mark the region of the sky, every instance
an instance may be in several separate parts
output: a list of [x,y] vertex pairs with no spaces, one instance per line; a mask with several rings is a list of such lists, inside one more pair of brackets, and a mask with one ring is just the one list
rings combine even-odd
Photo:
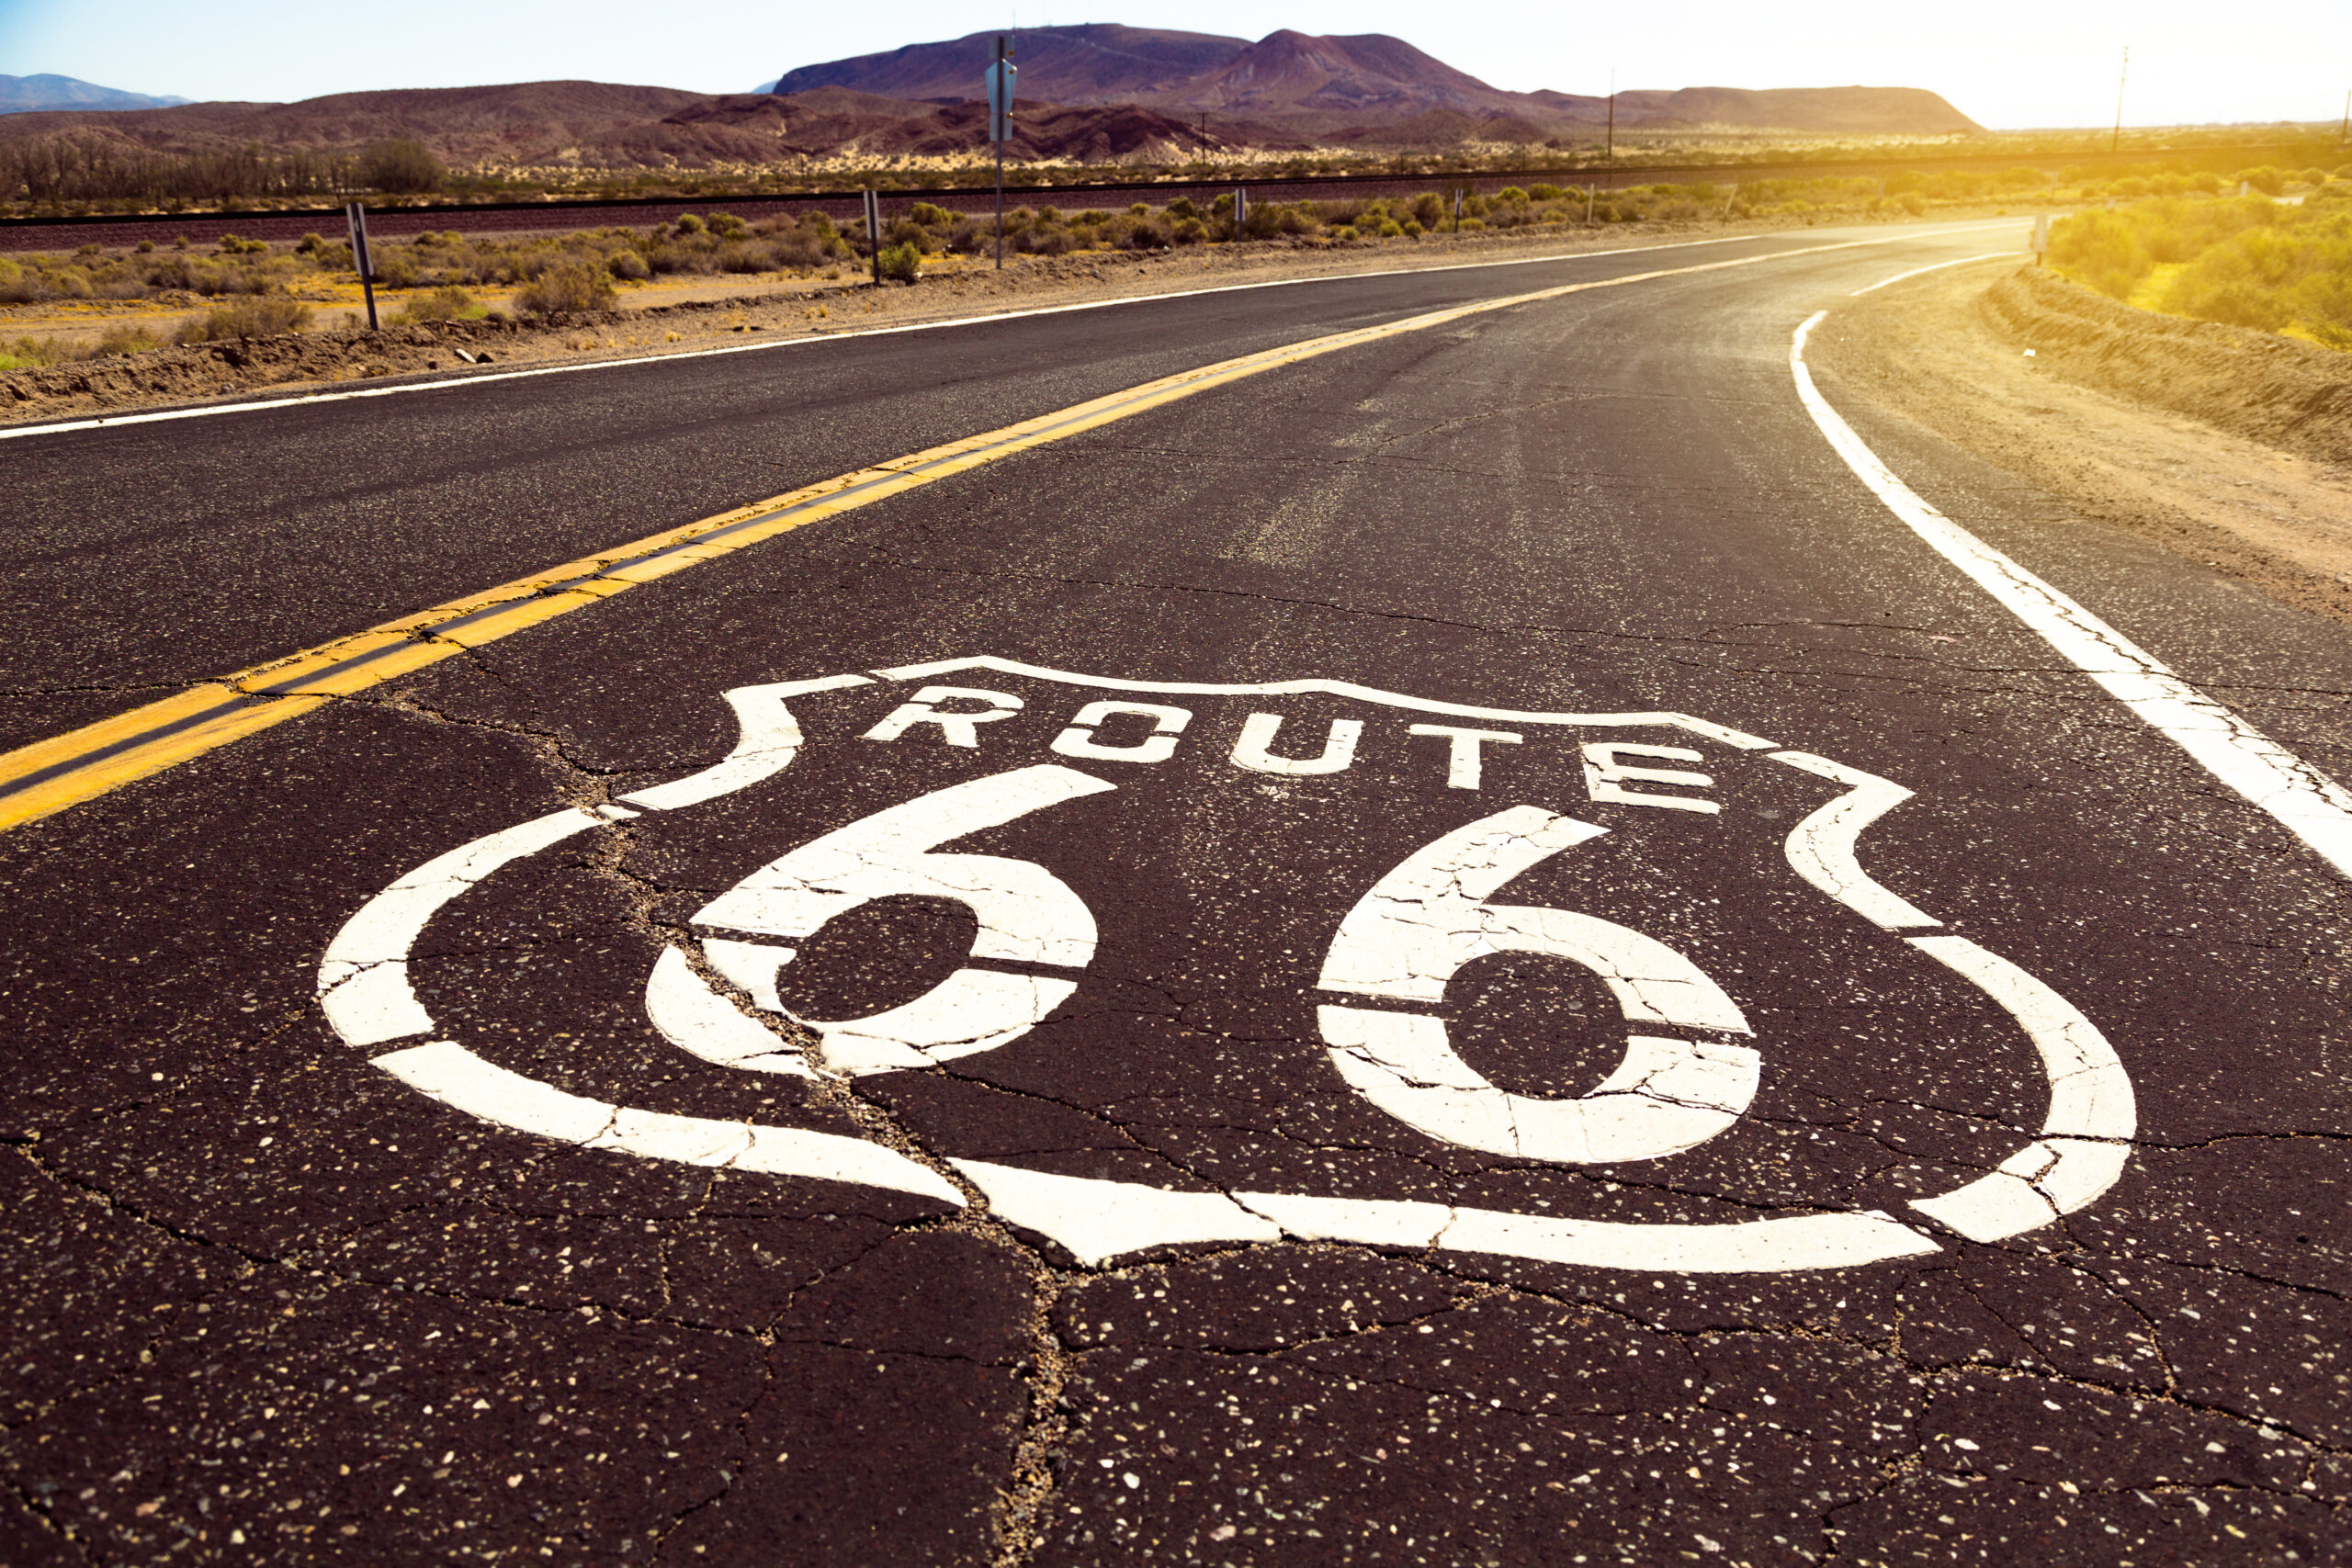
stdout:
[[1963,7],[1922,6],[1915,0],[1682,0],[1675,6],[1566,6],[1523,0],[1470,0],[1441,8],[1420,0],[1190,0],[1181,7],[1136,0],[1000,0],[997,12],[915,0],[887,6],[782,8],[739,0],[410,0],[388,14],[294,0],[0,0],[0,74],[55,73],[131,91],[208,99],[288,100],[352,90],[582,78],[720,92],[749,90],[794,66],[1007,26],[1105,21],[1257,38],[1278,24],[1311,33],[1389,32],[1500,88],[1600,94],[1618,87],[1871,85],[1928,87],[1991,129],[2108,125],[2114,118],[2123,50],[2132,51],[2122,107],[2127,126],[2336,118],[2352,86],[2352,0],[2271,0],[2232,19],[2203,1],[1981,0]]

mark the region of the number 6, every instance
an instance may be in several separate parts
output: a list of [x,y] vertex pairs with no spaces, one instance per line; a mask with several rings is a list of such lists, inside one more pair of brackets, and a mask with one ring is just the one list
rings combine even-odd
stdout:
[[[1485,953],[1519,952],[1562,957],[1591,969],[1609,986],[1628,1022],[1752,1034],[1737,1006],[1690,961],[1640,931],[1568,910],[1497,905],[1485,901],[1508,882],[1549,856],[1607,830],[1524,805],[1472,823],[1422,848],[1390,872],[1347,914],[1329,950],[1319,983],[1326,991],[1436,1005],[1460,966]],[[1433,1137],[1487,1152],[1567,1164],[1646,1159],[1684,1150],[1730,1127],[1751,1102],[1758,1084],[1759,1056],[1748,1047],[1634,1034],[1619,1068],[1586,1097],[1553,1100],[1509,1093],[1484,1078],[1453,1049],[1442,1018],[1387,1008],[1325,1004],[1318,1009],[1320,1027],[1335,1065],[1348,1082],[1380,1109]]]
[[[981,854],[934,852],[934,846],[1064,802],[1112,790],[1114,785],[1058,765],[1038,765],[967,782],[879,812],[795,849],[756,871],[695,913],[695,925],[778,941],[706,936],[701,943],[712,965],[769,1011],[787,1012],[778,998],[778,974],[802,942],[826,921],[873,900],[898,895],[961,902],[978,919],[970,957],[1078,972],[1091,961],[1097,942],[1096,922],[1078,895],[1048,871],[1030,863]],[[821,1036],[827,1068],[854,1075],[917,1067],[1002,1046],[1028,1031],[1075,991],[1077,980],[964,966],[919,998],[877,1014],[847,1021],[798,1020]],[[663,1033],[688,1051],[731,1066],[806,1074],[797,1052],[778,1051],[775,1037],[711,992],[673,947],[659,961],[648,987],[648,1011]]]

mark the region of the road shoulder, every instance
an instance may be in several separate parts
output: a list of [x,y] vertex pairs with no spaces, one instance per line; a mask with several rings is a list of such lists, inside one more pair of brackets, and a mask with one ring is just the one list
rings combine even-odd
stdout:
[[[2151,400],[2153,365],[2192,360],[2208,402],[2232,372],[2228,337],[2259,337],[2153,317],[2139,352],[2050,352],[2030,341],[2046,321],[2018,305],[2015,262],[2004,259],[1911,278],[1834,310],[1811,341],[1807,355],[1835,399],[1843,391],[1902,417],[2068,503],[2079,515],[2148,538],[2188,559],[2224,571],[2293,606],[2352,625],[2352,468],[2295,423],[2271,418],[2233,430]],[[2235,365],[2245,385],[2258,386],[2268,356],[2254,346]],[[2196,329],[2194,351],[2169,343],[2176,327]]]

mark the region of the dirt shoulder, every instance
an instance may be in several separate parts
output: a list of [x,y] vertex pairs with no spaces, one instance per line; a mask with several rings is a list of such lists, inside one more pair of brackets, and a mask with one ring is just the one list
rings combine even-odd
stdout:
[[[497,369],[652,354],[952,319],[1009,309],[1031,309],[1297,277],[1472,264],[1544,254],[1633,248],[1803,228],[1783,220],[1703,224],[1638,224],[1532,234],[1489,233],[1340,245],[1269,242],[1201,246],[1152,253],[1089,251],[1058,257],[1010,256],[1001,274],[984,262],[946,258],[928,264],[918,285],[876,288],[854,278],[681,279],[623,291],[621,309],[541,321],[441,322],[390,328],[378,334],[349,327],[115,355],[0,374],[0,425],[131,412],[250,394],[283,395],[420,373],[464,373],[485,355]],[[31,331],[97,332],[120,323],[164,331],[196,305],[95,302],[76,306],[69,320],[44,307],[0,308],[0,336]],[[356,300],[356,286],[321,311],[341,318]],[[383,316],[390,321],[400,299],[387,295]],[[503,303],[498,291],[482,291],[483,303]]]
[[2271,335],[2138,312],[2036,270],[2002,262],[1951,269],[1895,284],[1834,311],[1808,344],[1808,358],[1838,384],[2067,502],[2082,515],[2145,536],[2189,559],[2224,570],[2288,604],[2352,624],[2352,358]]

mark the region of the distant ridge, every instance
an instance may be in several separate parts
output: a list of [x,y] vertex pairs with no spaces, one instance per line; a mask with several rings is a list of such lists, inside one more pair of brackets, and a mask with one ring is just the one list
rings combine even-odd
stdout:
[[105,87],[60,74],[40,73],[27,76],[0,75],[0,114],[54,109],[139,110],[183,105],[191,101],[184,97],[150,96]]
[[[1097,24],[1032,28],[1013,35],[1023,98],[1075,106],[1133,103],[1175,116],[1247,120],[1249,129],[1348,141],[1385,141],[1383,133],[1437,114],[1468,117],[1473,123],[1453,140],[1478,135],[1481,123],[1500,121],[1491,140],[1520,140],[1530,127],[1548,137],[1577,134],[1609,116],[1606,98],[1546,91],[1516,93],[1495,88],[1400,39],[1380,34],[1322,37],[1282,28],[1253,43],[1237,38]],[[1625,91],[1616,96],[1620,127],[1720,125],[1817,133],[1968,134],[1983,129],[1935,93],[1918,88],[1850,86],[1759,90],[1720,87]],[[769,88],[786,96],[828,86],[933,103],[974,97],[996,35],[994,31],[792,69]]]

